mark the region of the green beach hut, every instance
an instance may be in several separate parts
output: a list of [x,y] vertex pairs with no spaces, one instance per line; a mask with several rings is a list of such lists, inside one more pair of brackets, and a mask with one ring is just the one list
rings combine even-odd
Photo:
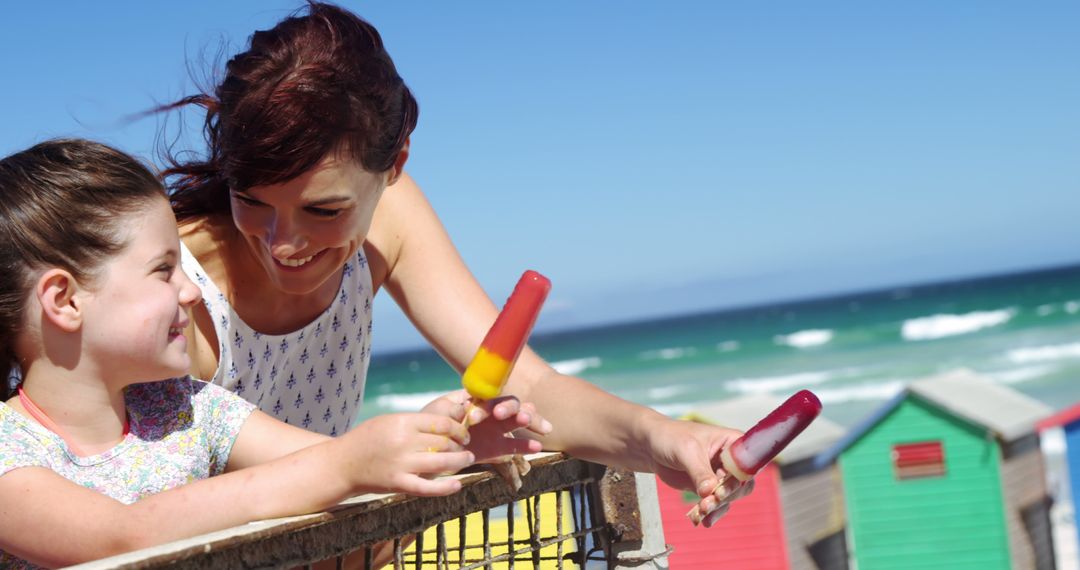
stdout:
[[965,370],[916,381],[854,428],[817,461],[826,464],[837,460],[843,481],[848,527],[847,546],[852,567],[861,570],[892,569],[1031,569],[1054,568],[1049,517],[1049,502],[1036,424],[1052,412],[1045,404]]

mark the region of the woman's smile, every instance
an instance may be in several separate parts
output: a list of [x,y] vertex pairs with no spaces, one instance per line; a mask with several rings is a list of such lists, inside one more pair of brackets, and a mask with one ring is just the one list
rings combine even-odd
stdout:
[[281,259],[271,256],[275,262],[276,266],[281,269],[287,271],[294,271],[302,269],[323,256],[328,250],[324,249],[315,254],[309,256],[303,257],[285,259]]

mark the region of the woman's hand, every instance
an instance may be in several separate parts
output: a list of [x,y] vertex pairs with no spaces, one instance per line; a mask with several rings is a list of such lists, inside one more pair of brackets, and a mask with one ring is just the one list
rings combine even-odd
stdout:
[[668,485],[678,489],[694,491],[701,499],[695,507],[704,515],[703,524],[708,528],[726,513],[732,501],[747,495],[753,490],[753,480],[743,483],[727,475],[720,462],[720,451],[732,443],[742,435],[740,431],[695,422],[663,418],[652,423],[644,429],[646,451],[652,458],[654,472]]
[[379,416],[366,420],[339,438],[346,449],[342,460],[345,473],[354,487],[366,491],[397,492],[420,496],[437,496],[451,494],[461,489],[461,482],[452,478],[429,479],[424,477],[459,471],[475,462],[475,454],[465,448],[470,442],[470,434],[462,424],[445,415],[426,413],[399,413]]
[[[551,424],[537,413],[536,408],[530,403],[521,403],[516,397],[508,396],[474,404],[465,390],[458,390],[436,399],[424,407],[422,411],[448,417],[454,421],[464,424],[467,413],[471,442],[465,447],[474,453],[478,462],[496,462],[510,455],[539,452],[542,448],[541,442],[528,438],[530,434],[543,437],[552,431]],[[516,439],[512,434],[517,433]]]

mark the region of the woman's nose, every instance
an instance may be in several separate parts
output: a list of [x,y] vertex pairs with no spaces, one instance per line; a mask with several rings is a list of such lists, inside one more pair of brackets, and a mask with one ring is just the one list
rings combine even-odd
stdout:
[[287,259],[306,247],[306,240],[289,218],[287,214],[278,214],[273,217],[266,234],[267,246],[271,254],[277,259]]

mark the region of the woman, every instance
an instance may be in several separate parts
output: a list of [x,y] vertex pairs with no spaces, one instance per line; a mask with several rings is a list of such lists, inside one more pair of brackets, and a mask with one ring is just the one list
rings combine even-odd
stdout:
[[[229,60],[224,80],[211,92],[186,98],[167,108],[195,105],[205,109],[206,160],[173,161],[166,173],[185,248],[184,268],[202,289],[206,305],[194,311],[193,374],[228,387],[282,420],[333,435],[343,433],[360,405],[370,352],[371,296],[385,289],[435,348],[458,371],[465,367],[498,311],[469,272],[422,192],[403,170],[409,155],[409,136],[417,122],[417,105],[371,25],[339,7],[312,2],[304,15],[285,19],[270,30],[255,32],[248,50]],[[730,489],[717,491],[719,451],[740,434],[734,431],[672,419],[604,392],[582,380],[557,373],[532,351],[524,350],[504,391],[514,396],[487,410],[496,420],[484,422],[493,438],[523,426],[549,450],[564,450],[585,459],[659,474],[667,483],[699,493],[703,512],[715,511],[707,526],[722,514]],[[466,408],[463,393],[455,393],[430,404],[428,409],[462,418]],[[508,453],[522,448],[509,438],[503,440]]]

